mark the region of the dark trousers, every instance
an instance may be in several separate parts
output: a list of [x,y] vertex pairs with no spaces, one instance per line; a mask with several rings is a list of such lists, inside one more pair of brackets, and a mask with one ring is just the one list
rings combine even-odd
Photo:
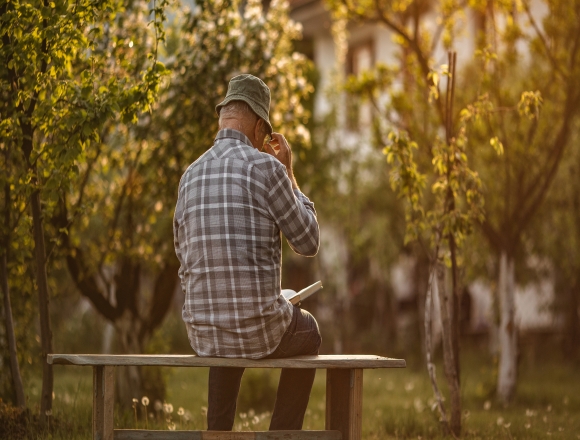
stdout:
[[[269,430],[301,430],[303,421],[316,371],[315,369],[282,369],[275,404]],[[233,428],[237,399],[244,368],[228,367],[211,367],[209,375],[208,398],[208,430],[229,431]],[[266,358],[281,358],[298,355],[317,355],[320,346],[321,338],[317,322],[310,313],[294,306],[292,320],[275,351]]]

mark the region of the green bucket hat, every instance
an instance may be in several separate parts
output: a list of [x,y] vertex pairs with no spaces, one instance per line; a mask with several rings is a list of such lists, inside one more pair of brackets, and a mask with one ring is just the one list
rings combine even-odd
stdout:
[[269,120],[270,96],[270,90],[266,84],[260,79],[250,74],[243,74],[234,77],[230,80],[226,96],[224,100],[216,106],[216,112],[219,116],[221,108],[232,101],[238,100],[246,102],[257,115],[266,122],[270,135],[273,130]]

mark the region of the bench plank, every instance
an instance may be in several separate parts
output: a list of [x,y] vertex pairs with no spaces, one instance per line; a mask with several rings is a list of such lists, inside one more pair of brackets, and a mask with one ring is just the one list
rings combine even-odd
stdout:
[[116,429],[114,432],[114,440],[139,440],[143,439],[166,440],[342,440],[340,431],[256,431],[252,432],[200,431],[174,431],[152,430],[138,430]]
[[99,366],[118,366],[137,365],[183,367],[210,367],[214,366],[229,367],[262,368],[310,368],[325,369],[329,368],[348,369],[403,368],[407,367],[404,359],[395,359],[371,355],[337,355],[297,356],[288,358],[251,360],[253,359],[202,357],[191,355],[130,355],[48,354],[47,359],[49,364]]

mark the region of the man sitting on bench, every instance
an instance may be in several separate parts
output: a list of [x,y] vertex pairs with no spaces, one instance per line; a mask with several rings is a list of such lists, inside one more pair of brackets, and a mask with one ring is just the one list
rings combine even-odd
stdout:
[[[176,254],[181,264],[179,273],[185,298],[182,314],[191,346],[199,356],[259,359],[318,354],[321,339],[317,323],[311,314],[289,303],[281,294],[281,231],[295,252],[305,256],[315,256],[319,246],[319,229],[313,204],[299,189],[293,174],[291,149],[283,135],[273,132],[269,120],[270,90],[259,78],[245,74],[231,78],[225,99],[216,108],[219,118],[219,129],[213,146],[189,167],[181,178],[174,220],[174,238]],[[315,369],[282,369],[270,430],[301,430],[315,374]],[[244,368],[212,367],[209,374],[208,409],[208,430],[232,430],[239,387]]]

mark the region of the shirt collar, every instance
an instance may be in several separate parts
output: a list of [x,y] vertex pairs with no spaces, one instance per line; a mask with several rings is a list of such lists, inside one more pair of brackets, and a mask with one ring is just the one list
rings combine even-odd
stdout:
[[220,140],[230,138],[238,140],[244,143],[253,148],[254,148],[250,140],[246,135],[239,131],[231,128],[227,128],[219,131],[216,136],[215,139],[216,142]]

